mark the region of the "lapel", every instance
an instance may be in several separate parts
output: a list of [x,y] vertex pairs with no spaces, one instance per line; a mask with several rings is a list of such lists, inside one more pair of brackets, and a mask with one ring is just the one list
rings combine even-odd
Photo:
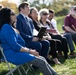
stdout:
[[32,33],[32,28],[29,21],[29,18],[26,19],[26,17],[24,18],[20,13],[19,15],[22,20],[22,23],[27,26],[26,29],[28,29],[28,30],[32,35],[33,31]]

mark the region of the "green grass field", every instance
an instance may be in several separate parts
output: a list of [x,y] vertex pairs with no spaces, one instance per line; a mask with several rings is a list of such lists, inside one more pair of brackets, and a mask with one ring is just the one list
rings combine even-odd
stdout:
[[[52,66],[56,71],[59,75],[76,75],[76,58],[70,58],[66,60],[63,59],[65,58],[59,58],[59,59],[62,64],[60,65],[52,65]],[[63,32],[62,27],[64,19],[64,16],[60,17],[58,17],[56,18],[58,26],[57,24],[57,26],[59,31],[62,32]],[[5,72],[6,74],[8,70],[6,65],[4,64],[6,63],[1,63],[0,66],[0,75],[5,75]],[[36,70],[35,73],[37,75],[43,75],[43,74]],[[33,75],[33,73],[31,72],[29,72],[29,75]],[[19,75],[16,70],[15,75]],[[12,67],[14,67],[13,64]],[[23,75],[24,75],[24,74],[23,73]]]
[[61,34],[62,31],[63,33],[62,26],[63,24],[64,26],[64,16],[60,16],[62,17],[57,17],[55,18],[57,22],[57,27]]

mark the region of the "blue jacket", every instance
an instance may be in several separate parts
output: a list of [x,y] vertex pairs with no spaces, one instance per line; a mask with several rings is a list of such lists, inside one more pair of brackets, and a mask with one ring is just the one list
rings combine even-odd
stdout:
[[33,38],[33,31],[34,27],[33,23],[31,19],[27,17],[28,21],[27,22],[26,18],[24,18],[20,13],[17,17],[17,21],[16,28],[19,30],[20,34],[25,41],[27,42],[31,42]]
[[8,61],[14,64],[18,64],[16,65],[27,63],[25,62],[29,62],[35,58],[36,57],[26,52],[20,52],[21,47],[25,46],[25,42],[20,35],[16,32],[12,26],[8,24],[4,24],[2,28],[1,29],[0,34],[0,38],[4,52],[5,55]]

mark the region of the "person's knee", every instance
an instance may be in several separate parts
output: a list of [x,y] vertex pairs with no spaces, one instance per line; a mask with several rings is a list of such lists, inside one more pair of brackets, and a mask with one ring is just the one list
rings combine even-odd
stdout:
[[47,40],[45,40],[44,43],[45,46],[49,47],[50,46],[50,42]]
[[41,50],[42,48],[42,44],[39,42],[37,45],[37,49]]
[[67,39],[71,38],[71,34],[69,33],[68,33],[63,36]]
[[40,57],[39,62],[40,65],[43,66],[45,65],[45,58],[44,57]]
[[41,54],[42,44],[38,42],[36,46],[36,50],[40,53],[38,54]]
[[66,37],[64,37],[62,38],[64,42],[68,42],[67,41]]

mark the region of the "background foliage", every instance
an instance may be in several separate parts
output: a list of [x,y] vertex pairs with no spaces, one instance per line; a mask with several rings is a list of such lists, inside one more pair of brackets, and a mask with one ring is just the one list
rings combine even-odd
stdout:
[[[58,16],[62,16],[67,14],[69,10],[70,6],[75,5],[76,5],[76,0],[30,0],[32,1],[28,0],[20,0],[20,2],[28,1],[32,7],[36,7],[39,11],[42,7],[43,8],[53,9],[55,12],[57,17]],[[0,4],[3,4],[5,8],[6,7],[9,7],[13,9],[14,9],[15,12],[18,13],[17,6],[15,3],[9,3],[9,0],[2,0],[4,1],[0,2]],[[52,2],[51,3],[51,1],[52,1]]]
[[[62,16],[67,14],[69,10],[69,9],[72,5],[76,5],[76,0],[52,0],[52,3],[51,0],[33,0],[33,2],[28,1],[30,2],[31,6],[36,7],[39,11],[42,7],[43,8],[53,9],[55,12],[57,17],[58,16]],[[29,0],[21,0],[23,1],[27,1]],[[40,3],[40,1],[41,1],[41,2]]]

